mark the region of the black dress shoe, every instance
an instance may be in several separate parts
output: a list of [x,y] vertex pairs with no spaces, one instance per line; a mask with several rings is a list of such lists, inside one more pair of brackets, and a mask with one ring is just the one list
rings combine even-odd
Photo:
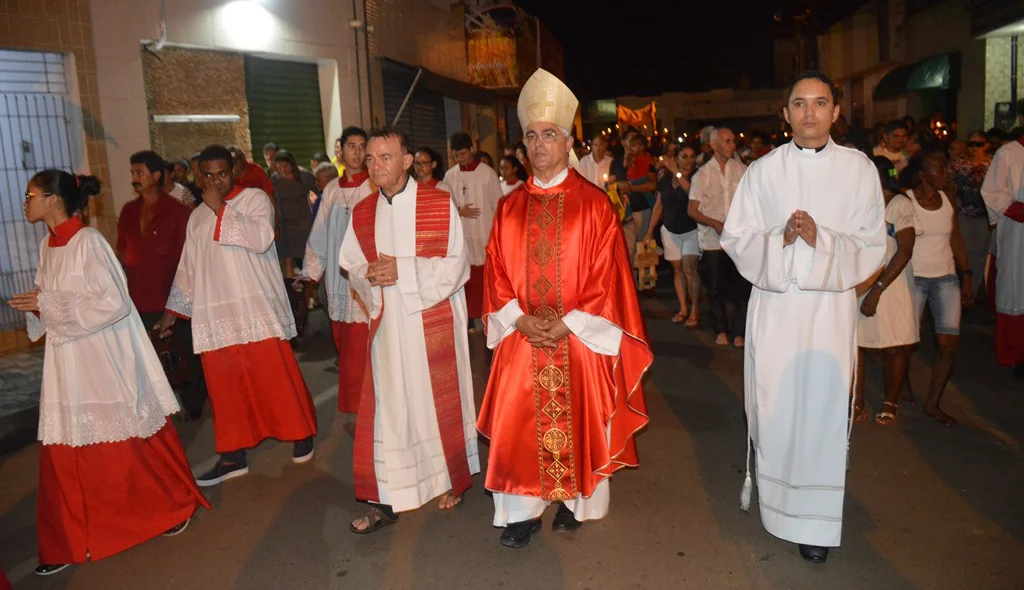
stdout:
[[580,528],[582,522],[576,520],[572,511],[566,507],[565,503],[561,503],[552,524],[552,531],[557,532],[572,532]]
[[513,548],[523,548],[528,545],[532,536],[540,531],[542,526],[542,520],[538,517],[537,519],[508,524],[504,530],[500,538],[500,543],[505,546]]
[[47,576],[55,574],[70,566],[70,564],[40,564],[35,568],[34,573],[40,576]]
[[829,548],[811,545],[799,544],[799,551],[802,558],[812,563],[825,563],[829,553]]

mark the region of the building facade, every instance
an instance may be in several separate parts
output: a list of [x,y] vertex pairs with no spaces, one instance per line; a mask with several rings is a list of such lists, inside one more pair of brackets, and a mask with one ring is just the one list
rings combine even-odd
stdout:
[[818,37],[821,69],[833,77],[840,86],[843,109],[851,123],[864,127],[872,127],[893,118],[909,115],[919,119],[939,109],[950,120],[956,120],[961,130],[978,128],[985,123],[985,43],[972,37],[966,4],[960,0],[879,0],[867,4],[830,27]]

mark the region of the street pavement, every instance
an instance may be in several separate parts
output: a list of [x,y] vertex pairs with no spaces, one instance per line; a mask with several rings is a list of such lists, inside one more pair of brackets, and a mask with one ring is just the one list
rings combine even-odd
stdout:
[[[311,319],[308,339],[297,347],[302,370],[317,401],[320,432],[315,460],[302,466],[290,463],[290,444],[265,443],[250,455],[251,474],[207,491],[214,510],[200,513],[185,533],[173,538],[161,537],[100,562],[80,565],[47,579],[31,575],[35,563],[35,506],[38,448],[35,444],[0,459],[0,564],[18,589],[294,589],[429,589],[466,588],[489,589],[835,588],[1024,589],[1024,446],[1024,392],[1020,383],[993,362],[992,325],[980,308],[967,315],[960,359],[943,405],[960,423],[945,429],[912,407],[896,426],[882,427],[870,422],[854,427],[842,547],[833,550],[825,566],[803,562],[792,545],[764,532],[755,508],[749,515],[738,510],[745,458],[741,351],[715,346],[708,330],[692,332],[672,322],[668,293],[643,301],[656,360],[645,385],[652,424],[640,437],[641,468],[617,472],[613,480],[611,515],[564,536],[549,531],[554,506],[545,514],[545,528],[525,550],[511,550],[498,545],[499,530],[491,526],[492,506],[479,475],[459,508],[441,513],[434,503],[402,516],[397,524],[365,537],[351,534],[347,525],[365,509],[354,501],[351,467],[353,419],[336,412],[334,354],[327,325],[319,313]],[[213,424],[208,421],[179,424],[179,431],[197,473],[213,463]],[[920,403],[927,385],[932,347],[926,343],[912,361],[911,378]],[[471,336],[478,406],[486,378],[483,337]],[[867,367],[868,404],[880,406],[881,369],[873,360]]]

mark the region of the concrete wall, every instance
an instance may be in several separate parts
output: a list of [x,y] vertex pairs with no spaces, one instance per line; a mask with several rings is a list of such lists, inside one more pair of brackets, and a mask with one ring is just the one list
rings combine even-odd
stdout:
[[[989,129],[995,125],[995,103],[1010,101],[1010,77],[1011,39],[1007,37],[993,37],[983,41],[985,46],[984,85],[984,128]],[[1018,95],[1018,100],[1024,98],[1024,37],[1018,41],[1018,75],[1017,79]]]
[[[166,2],[167,40],[172,45],[247,53],[280,59],[290,58],[319,64],[321,73],[321,91],[327,153],[333,153],[333,138],[339,134],[343,124],[360,124],[358,109],[360,98],[357,92],[354,31],[348,24],[353,18],[351,3],[337,0],[304,0],[301,7],[288,0],[175,0]],[[89,7],[95,40],[96,68],[100,112],[105,115],[113,205],[117,211],[133,194],[130,187],[128,157],[132,152],[150,147],[151,139],[140,43],[160,36],[159,3],[134,0],[90,0]],[[195,72],[192,92],[216,94],[222,81],[205,72]]]

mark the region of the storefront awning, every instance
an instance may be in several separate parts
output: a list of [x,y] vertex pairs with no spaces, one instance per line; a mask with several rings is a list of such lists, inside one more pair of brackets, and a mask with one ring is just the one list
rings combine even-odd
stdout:
[[918,62],[897,67],[884,76],[875,89],[873,95],[874,100],[888,100],[914,92],[930,90],[945,90],[959,88],[960,58],[958,52],[930,57]]

